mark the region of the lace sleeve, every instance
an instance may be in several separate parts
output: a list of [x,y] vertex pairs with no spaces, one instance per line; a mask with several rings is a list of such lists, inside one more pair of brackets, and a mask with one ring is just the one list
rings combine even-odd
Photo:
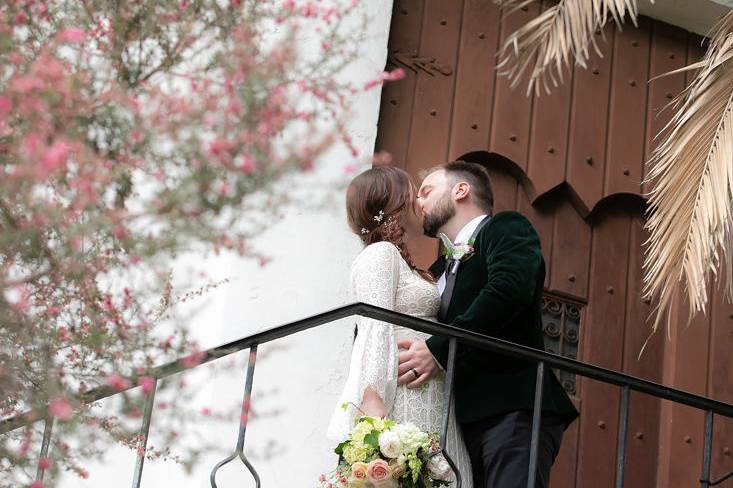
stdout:
[[[358,334],[356,340],[360,349],[364,348],[358,365],[352,360],[352,368],[357,367],[360,373],[359,398],[361,399],[366,388],[370,386],[379,394],[389,411],[392,405],[396,388],[397,368],[396,342],[393,328],[391,324],[360,316],[358,327]],[[352,271],[351,286],[355,300],[394,310],[395,298],[399,276],[399,253],[392,244],[380,243],[369,247],[379,246],[356,263]]]
[[[397,385],[397,349],[394,329],[391,324],[359,316],[358,323],[358,333],[353,346],[350,367],[346,384],[329,429],[329,437],[343,439],[349,431],[358,412],[351,404],[345,411],[339,405],[346,403],[360,405],[365,389],[370,385],[381,397],[388,412],[392,409]],[[352,266],[351,277],[351,293],[354,300],[393,310],[399,277],[399,252],[391,243],[374,243],[363,250]]]

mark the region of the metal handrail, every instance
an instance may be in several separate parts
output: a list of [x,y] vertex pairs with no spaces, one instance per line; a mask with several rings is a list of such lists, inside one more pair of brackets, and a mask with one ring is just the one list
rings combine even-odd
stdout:
[[[621,417],[628,420],[628,391],[632,390],[693,407],[706,411],[706,438],[701,485],[710,486],[710,445],[712,441],[712,420],[714,414],[733,417],[733,405],[615,371],[528,347],[439,323],[411,316],[365,303],[353,303],[242,338],[204,351],[197,365],[189,365],[179,360],[170,362],[153,369],[145,374],[158,380],[248,348],[255,348],[259,345],[350,316],[358,315],[390,323],[426,333],[448,337],[451,343],[457,342],[497,353],[538,363],[538,375],[535,404],[539,404],[542,393],[542,377],[546,365],[593,379],[623,387],[624,395]],[[43,419],[48,409],[30,412],[0,421],[0,435],[35,422],[28,419]],[[77,397],[79,402],[85,404],[106,398],[121,392],[106,386],[101,386]],[[529,465],[536,463],[536,438],[540,420],[538,411],[533,420],[533,439]],[[623,479],[625,450],[619,445],[617,478]],[[449,364],[449,383],[453,366]],[[239,444],[236,453],[243,457]],[[138,384],[133,377],[130,385]],[[135,473],[137,478],[139,483],[139,473]],[[244,431],[243,424],[239,433]],[[125,390],[136,388],[131,386]]]

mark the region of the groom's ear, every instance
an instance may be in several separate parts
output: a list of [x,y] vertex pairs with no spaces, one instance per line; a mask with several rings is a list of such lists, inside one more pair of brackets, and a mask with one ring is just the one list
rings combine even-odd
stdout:
[[470,183],[463,181],[457,183],[453,186],[452,193],[453,198],[455,201],[459,201],[467,199],[470,195],[471,192]]

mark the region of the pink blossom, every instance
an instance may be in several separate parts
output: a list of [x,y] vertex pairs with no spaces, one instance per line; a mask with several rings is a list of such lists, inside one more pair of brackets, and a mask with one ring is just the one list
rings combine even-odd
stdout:
[[211,416],[212,412],[210,408],[205,407],[201,409],[201,414],[206,417]]
[[247,155],[240,158],[240,164],[238,165],[238,169],[247,175],[251,174],[254,170],[254,161],[252,157]]
[[30,438],[26,436],[22,442],[20,448],[19,447],[18,457],[23,458],[27,456],[30,449]]
[[21,312],[27,311],[30,305],[30,293],[27,287],[22,285],[18,285],[5,291],[5,299],[16,311]]
[[23,151],[27,156],[34,156],[41,145],[42,141],[42,135],[36,132],[31,132],[24,137],[21,143],[21,147]]
[[406,71],[402,68],[397,68],[390,72],[385,72],[385,78],[384,76],[385,81],[394,81],[402,79],[406,76]]
[[0,96],[0,117],[4,117],[3,118],[9,114],[12,109],[13,104],[11,99],[5,96]]
[[122,239],[126,237],[128,233],[124,226],[120,225],[118,225],[113,228],[113,235],[118,239]]
[[50,469],[51,465],[51,462],[49,458],[45,457],[39,459],[38,466],[39,469],[44,471]]
[[69,145],[63,142],[57,142],[45,151],[42,157],[42,163],[45,170],[49,172],[54,171],[65,164],[69,154]]
[[57,397],[49,402],[49,412],[51,416],[59,420],[64,421],[71,419],[73,415],[73,409],[71,405],[67,399],[63,397]]
[[57,332],[57,336],[60,341],[64,342],[68,339],[69,335],[68,329],[65,327],[60,327]]
[[89,473],[86,469],[80,468],[79,467],[78,472],[79,476],[85,479],[88,478],[89,478]]
[[29,488],[44,488],[44,482],[39,480],[32,482],[29,486]]
[[406,76],[406,71],[402,68],[397,68],[390,72],[384,71],[376,78],[367,82],[365,85],[364,90],[367,91],[377,86],[382,85],[386,81],[394,81],[402,79]]
[[224,180],[224,181],[219,182],[217,190],[218,195],[223,198],[229,196],[231,191],[231,187],[228,181]]
[[17,24],[23,24],[27,22],[28,21],[28,17],[25,12],[21,9],[16,13],[15,18],[16,25]]
[[192,353],[185,357],[180,360],[180,362],[183,366],[187,368],[191,368],[196,366],[202,362],[206,358],[206,353],[201,351],[197,351]]
[[106,384],[116,390],[119,391],[125,390],[131,386],[129,381],[125,378],[117,374],[113,373],[108,375],[105,379]]
[[86,32],[80,29],[76,28],[68,28],[59,34],[59,40],[62,42],[72,42],[76,43],[85,41],[86,36]]
[[142,389],[142,390],[146,395],[150,393],[153,389],[155,384],[155,379],[149,376],[143,376],[138,379],[138,384]]

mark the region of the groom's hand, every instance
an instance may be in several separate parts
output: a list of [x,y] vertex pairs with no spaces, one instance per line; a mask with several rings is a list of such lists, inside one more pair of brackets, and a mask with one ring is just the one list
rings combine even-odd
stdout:
[[398,372],[398,385],[405,385],[409,388],[417,388],[423,385],[430,379],[437,374],[439,368],[432,354],[423,340],[402,340],[397,342],[398,348],[407,349],[398,354],[399,363]]

